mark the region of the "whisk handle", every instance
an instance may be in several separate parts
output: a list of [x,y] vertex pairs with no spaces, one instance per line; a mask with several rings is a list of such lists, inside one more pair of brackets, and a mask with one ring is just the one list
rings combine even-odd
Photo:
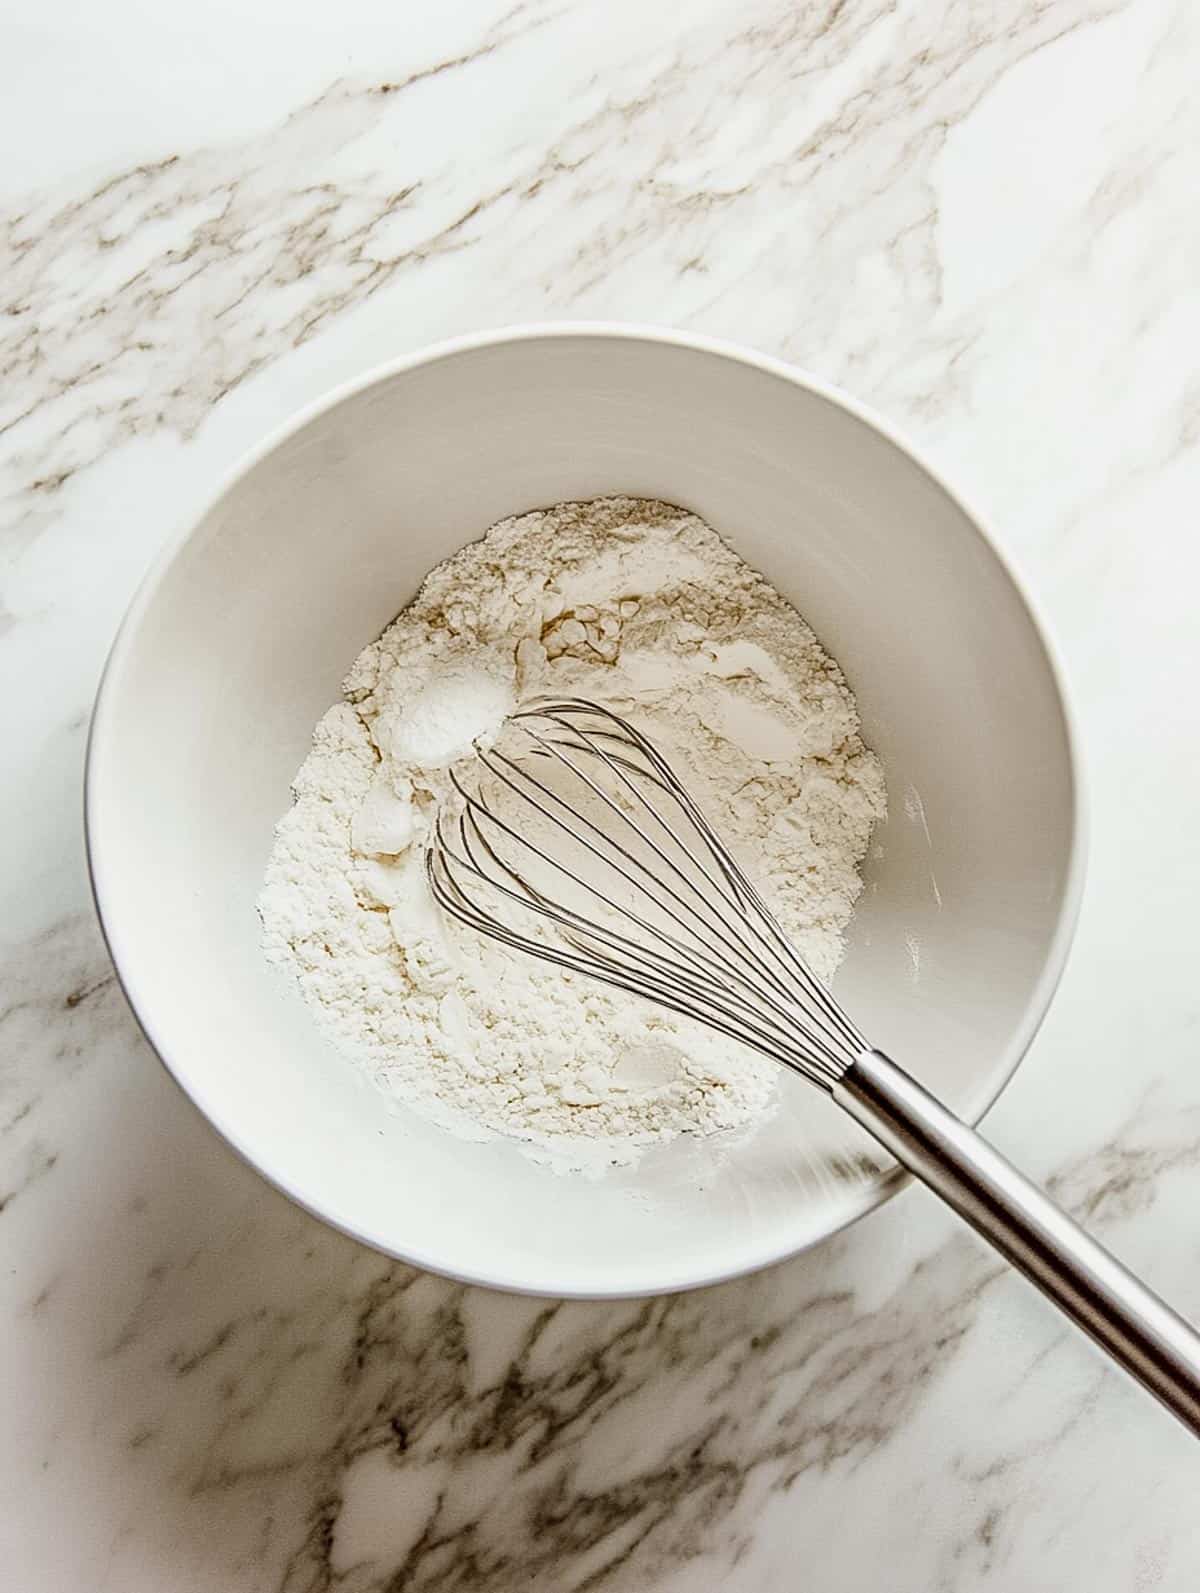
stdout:
[[1073,1221],[1050,1198],[907,1073],[880,1052],[865,1051],[834,1086],[834,1099],[912,1172],[948,1204],[1189,1429],[1200,1437],[1200,1334]]

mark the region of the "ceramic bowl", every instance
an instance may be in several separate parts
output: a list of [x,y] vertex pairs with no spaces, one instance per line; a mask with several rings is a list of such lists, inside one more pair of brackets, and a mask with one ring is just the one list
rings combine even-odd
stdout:
[[148,576],[118,634],[96,704],[88,759],[87,830],[95,898],[127,998],[157,1053],[209,1120],[261,1174],[314,1214],[377,1249],[447,1275],[515,1290],[594,1297],[649,1293],[708,1283],[772,1262],[827,1236],[886,1197],[899,1181],[888,1173],[816,1177],[795,1148],[815,1114],[835,1110],[797,1079],[781,1078],[779,1110],[759,1131],[715,1144],[688,1137],[596,1182],[535,1165],[510,1142],[468,1143],[389,1103],[321,1038],[300,998],[260,955],[255,904],[273,834],[314,728],[355,656],[412,596],[426,571],[504,516],[563,500],[617,493],[662,497],[699,513],[794,602],[847,672],[861,708],[865,738],[884,761],[890,796],[835,989],[869,1035],[973,1120],[998,1094],[1033,1037],[1063,965],[1080,891],[1082,846],[1076,763],[1059,674],[1028,601],[978,520],[912,449],[855,402],[776,360],[699,338],[630,327],[551,325],[463,339],[384,366],[309,409],[255,450]]

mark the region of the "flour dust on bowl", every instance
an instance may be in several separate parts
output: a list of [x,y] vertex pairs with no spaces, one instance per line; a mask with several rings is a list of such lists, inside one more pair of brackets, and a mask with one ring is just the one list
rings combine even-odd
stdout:
[[[317,1027],[305,1002],[262,957],[256,901],[289,786],[354,660],[414,596],[427,573],[501,521],[552,505],[620,496],[669,504],[698,517],[801,613],[854,690],[863,740],[886,772],[887,816],[875,827],[834,988],[840,1001],[963,1116],[978,1117],[1002,1087],[1035,1031],[1061,969],[1079,895],[1081,851],[1070,732],[1053,663],[1021,593],[971,514],[910,451],[855,405],[776,362],[722,345],[648,330],[548,327],[465,340],[383,369],[298,418],[244,464],[143,587],[117,639],[97,704],[89,754],[87,817],[94,890],[116,966],[146,1033],[178,1080],[237,1150],[284,1191],[321,1217],[384,1251],[448,1274],[512,1289],[589,1296],[647,1293],[709,1282],[768,1263],[823,1238],[884,1198],[895,1178],[852,1162],[819,1179],[796,1149],[812,1132],[814,1097],[802,1083],[782,1077],[777,1110],[743,1134],[680,1135],[598,1179],[563,1175],[504,1138],[470,1141],[383,1094]],[[403,818],[381,801],[362,821],[364,845],[381,844]]]

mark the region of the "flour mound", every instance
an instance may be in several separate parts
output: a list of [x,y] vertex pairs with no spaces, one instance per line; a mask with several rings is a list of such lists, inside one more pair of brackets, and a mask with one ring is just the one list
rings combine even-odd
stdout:
[[341,702],[324,714],[293,788],[294,804],[279,824],[259,905],[266,956],[296,978],[323,1030],[388,1092],[461,1134],[511,1136],[554,1165],[594,1169],[632,1159],[654,1141],[745,1126],[769,1107],[779,1066],[685,1019],[505,949],[442,917],[427,892],[423,844],[454,763],[496,736],[514,705],[545,692],[593,698],[629,717],[658,743],[821,978],[838,965],[871,829],[887,807],[882,770],[861,740],[856,706],[843,676],[795,610],[696,516],[658,501],[610,498],[553,507],[504,521],[430,573],[413,603],[352,665]]

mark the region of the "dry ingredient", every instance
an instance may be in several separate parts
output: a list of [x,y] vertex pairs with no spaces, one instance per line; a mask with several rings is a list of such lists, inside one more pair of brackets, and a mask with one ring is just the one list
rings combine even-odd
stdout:
[[769,1106],[778,1070],[771,1061],[645,1003],[511,952],[441,918],[424,881],[422,844],[454,763],[496,732],[514,705],[544,691],[591,697],[631,717],[660,744],[822,978],[838,965],[871,828],[886,810],[883,771],[860,737],[857,707],[841,672],[791,605],[697,517],[663,502],[618,497],[559,505],[504,521],[430,573],[413,603],[354,663],[339,702],[321,719],[277,833],[259,905],[266,956],[295,977],[323,1030],[389,1093],[460,1134],[506,1134],[559,1167],[597,1168],[633,1159],[641,1147],[687,1132],[705,1134],[749,1123]]

